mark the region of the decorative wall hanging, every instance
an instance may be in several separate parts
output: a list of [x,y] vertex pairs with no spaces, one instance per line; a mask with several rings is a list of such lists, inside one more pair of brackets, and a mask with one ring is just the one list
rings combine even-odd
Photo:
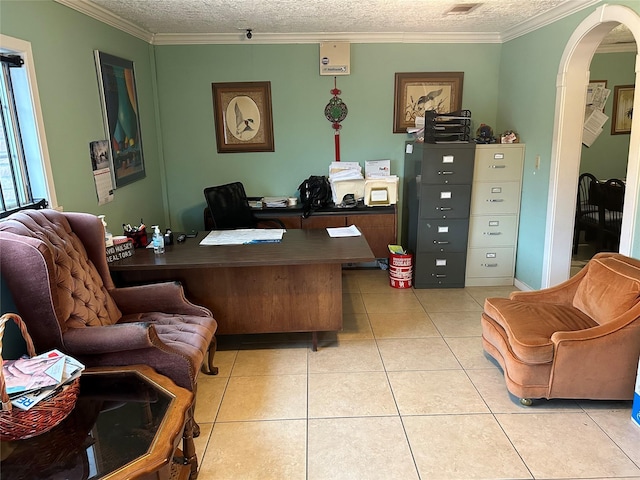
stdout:
[[440,113],[449,113],[462,109],[462,92],[464,72],[428,72],[426,73],[395,73],[394,110],[394,116],[393,133],[406,133],[408,127],[415,127],[415,117],[424,116],[425,110],[434,110]]
[[256,152],[274,152],[274,142],[271,99],[270,82],[243,82],[241,83],[213,83],[212,88],[217,147],[218,153]]
[[632,121],[634,97],[635,85],[622,85],[614,87],[614,98],[611,127],[611,135],[622,134],[630,134]]
[[340,138],[339,130],[342,128],[340,124],[346,117],[348,113],[347,105],[337,96],[341,94],[341,90],[337,89],[336,77],[334,77],[334,88],[330,92],[333,96],[325,108],[324,112],[326,117],[332,124],[334,131],[335,159],[336,163],[340,161]]
[[145,170],[136,86],[133,62],[95,50],[95,54],[105,127],[111,152],[112,172],[112,180],[116,188],[141,179],[145,177]]

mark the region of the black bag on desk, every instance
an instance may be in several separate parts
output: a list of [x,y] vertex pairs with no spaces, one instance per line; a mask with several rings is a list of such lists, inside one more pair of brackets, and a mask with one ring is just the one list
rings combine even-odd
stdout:
[[300,199],[303,206],[303,217],[305,218],[309,217],[314,210],[329,205],[332,201],[332,196],[331,187],[328,178],[324,176],[311,176],[303,181],[298,188],[300,195]]

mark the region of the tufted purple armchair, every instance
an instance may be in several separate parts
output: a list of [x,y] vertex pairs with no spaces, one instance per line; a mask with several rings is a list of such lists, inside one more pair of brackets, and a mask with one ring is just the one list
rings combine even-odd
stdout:
[[[0,223],[0,265],[3,281],[9,288],[19,313],[25,322],[38,353],[55,348],[76,358],[88,366],[116,366],[146,364],[195,394],[199,370],[214,374],[218,371],[213,365],[216,323],[210,311],[185,299],[182,286],[177,281],[116,289],[110,275],[105,252],[104,230],[101,221],[94,215],[83,213],[63,213],[52,210],[28,210],[11,215]],[[193,433],[199,430],[193,419],[193,406],[184,433],[184,454],[192,463],[192,473],[197,465],[193,448]]]

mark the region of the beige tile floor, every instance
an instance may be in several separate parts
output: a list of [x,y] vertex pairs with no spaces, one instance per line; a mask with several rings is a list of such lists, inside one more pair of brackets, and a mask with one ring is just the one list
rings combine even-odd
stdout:
[[524,479],[640,479],[640,430],[630,419],[631,402],[597,402],[565,400],[542,401],[525,408],[507,392],[501,370],[482,351],[479,315],[484,297],[507,295],[514,287],[503,287],[430,290],[403,290],[390,288],[386,271],[372,270],[344,270],[344,331],[322,334],[318,352],[311,352],[309,334],[220,337],[216,362],[220,369],[218,377],[200,375],[196,414],[202,433],[195,441],[200,460],[199,480],[297,480]]

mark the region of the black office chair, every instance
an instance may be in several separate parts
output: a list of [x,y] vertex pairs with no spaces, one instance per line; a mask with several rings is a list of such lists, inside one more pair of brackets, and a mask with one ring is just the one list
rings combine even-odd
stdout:
[[205,228],[208,230],[212,229],[217,230],[245,228],[259,228],[264,227],[281,228],[285,228],[284,224],[277,218],[267,219],[258,219],[254,214],[249,204],[243,184],[240,181],[223,185],[208,187],[204,189],[204,193],[208,208],[210,219],[207,218],[207,213],[205,210]]
[[595,176],[589,173],[584,173],[579,176],[574,231],[574,238],[573,253],[576,254],[578,250],[579,240],[581,231],[585,230],[585,240],[595,233],[598,238],[598,247],[601,243],[601,232],[599,206],[600,206],[599,191],[600,184]]

